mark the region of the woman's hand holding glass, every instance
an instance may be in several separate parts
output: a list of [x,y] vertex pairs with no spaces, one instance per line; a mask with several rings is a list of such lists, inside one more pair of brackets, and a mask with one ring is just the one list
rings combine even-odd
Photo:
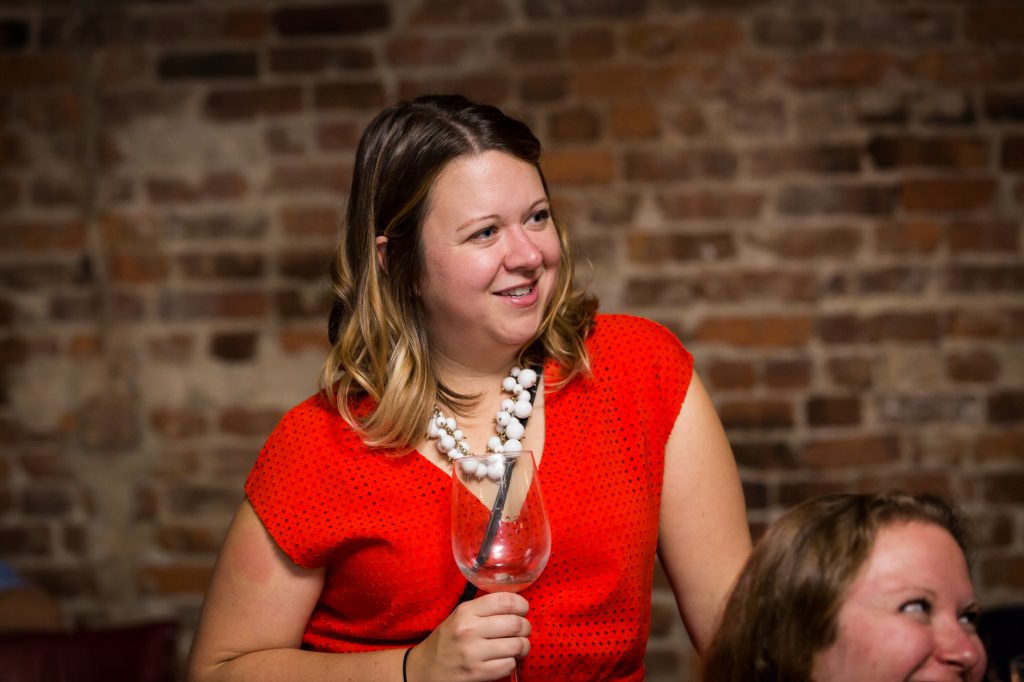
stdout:
[[[466,579],[478,588],[493,593],[521,591],[533,583],[545,568],[551,551],[551,535],[532,452],[520,451],[482,457],[466,457],[453,462],[452,513],[452,547],[456,562]],[[512,673],[512,682],[521,680],[517,657],[515,669]]]

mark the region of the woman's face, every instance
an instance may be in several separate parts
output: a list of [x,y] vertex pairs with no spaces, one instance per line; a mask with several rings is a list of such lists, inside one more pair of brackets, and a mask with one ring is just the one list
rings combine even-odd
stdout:
[[974,592],[963,553],[952,536],[938,525],[920,522],[900,522],[881,528],[870,555],[849,589],[838,615],[837,640],[814,659],[813,674],[814,682],[850,682],[868,680],[879,682],[935,682],[958,680],[981,681],[985,672],[986,655],[975,629],[977,614]]
[[421,236],[425,276],[418,289],[425,313],[428,333],[434,346],[446,357],[459,363],[504,359],[534,338],[553,292],[560,261],[560,241],[550,214],[550,205],[537,170],[532,165],[504,152],[487,151],[454,159],[440,173],[433,186]]

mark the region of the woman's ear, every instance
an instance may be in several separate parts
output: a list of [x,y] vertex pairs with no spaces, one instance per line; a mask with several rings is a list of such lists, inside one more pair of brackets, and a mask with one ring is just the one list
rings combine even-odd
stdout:
[[381,235],[375,238],[375,242],[377,254],[378,264],[382,271],[386,272],[386,247],[388,240],[387,236]]

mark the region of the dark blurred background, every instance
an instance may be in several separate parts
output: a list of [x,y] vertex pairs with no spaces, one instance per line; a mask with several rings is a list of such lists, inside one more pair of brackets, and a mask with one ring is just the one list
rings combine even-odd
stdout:
[[[284,410],[313,392],[326,343],[327,269],[360,130],[383,105],[426,92],[457,92],[501,106],[530,122],[546,147],[544,166],[560,214],[572,227],[587,277],[607,310],[643,314],[670,326],[694,354],[736,450],[755,534],[789,505],[824,491],[898,487],[942,493],[965,508],[976,526],[976,583],[985,606],[1024,601],[1024,2],[977,0],[374,0],[355,2],[243,0],[5,0],[0,12],[0,558],[59,600],[65,627],[81,629],[166,618],[180,623],[178,650],[185,653],[219,543],[242,494],[242,481],[263,440]],[[665,581],[658,578],[648,660],[650,680],[687,679],[695,664]]]

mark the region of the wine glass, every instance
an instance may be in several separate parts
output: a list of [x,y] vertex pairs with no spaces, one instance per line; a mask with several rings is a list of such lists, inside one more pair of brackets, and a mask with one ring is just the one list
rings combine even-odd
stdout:
[[[482,456],[469,456],[458,459],[453,464],[452,511],[452,545],[455,561],[465,578],[481,590],[492,592],[519,592],[534,582],[546,566],[551,551],[551,533],[542,498],[540,484],[532,452],[526,450]],[[522,680],[518,659],[511,682]]]

